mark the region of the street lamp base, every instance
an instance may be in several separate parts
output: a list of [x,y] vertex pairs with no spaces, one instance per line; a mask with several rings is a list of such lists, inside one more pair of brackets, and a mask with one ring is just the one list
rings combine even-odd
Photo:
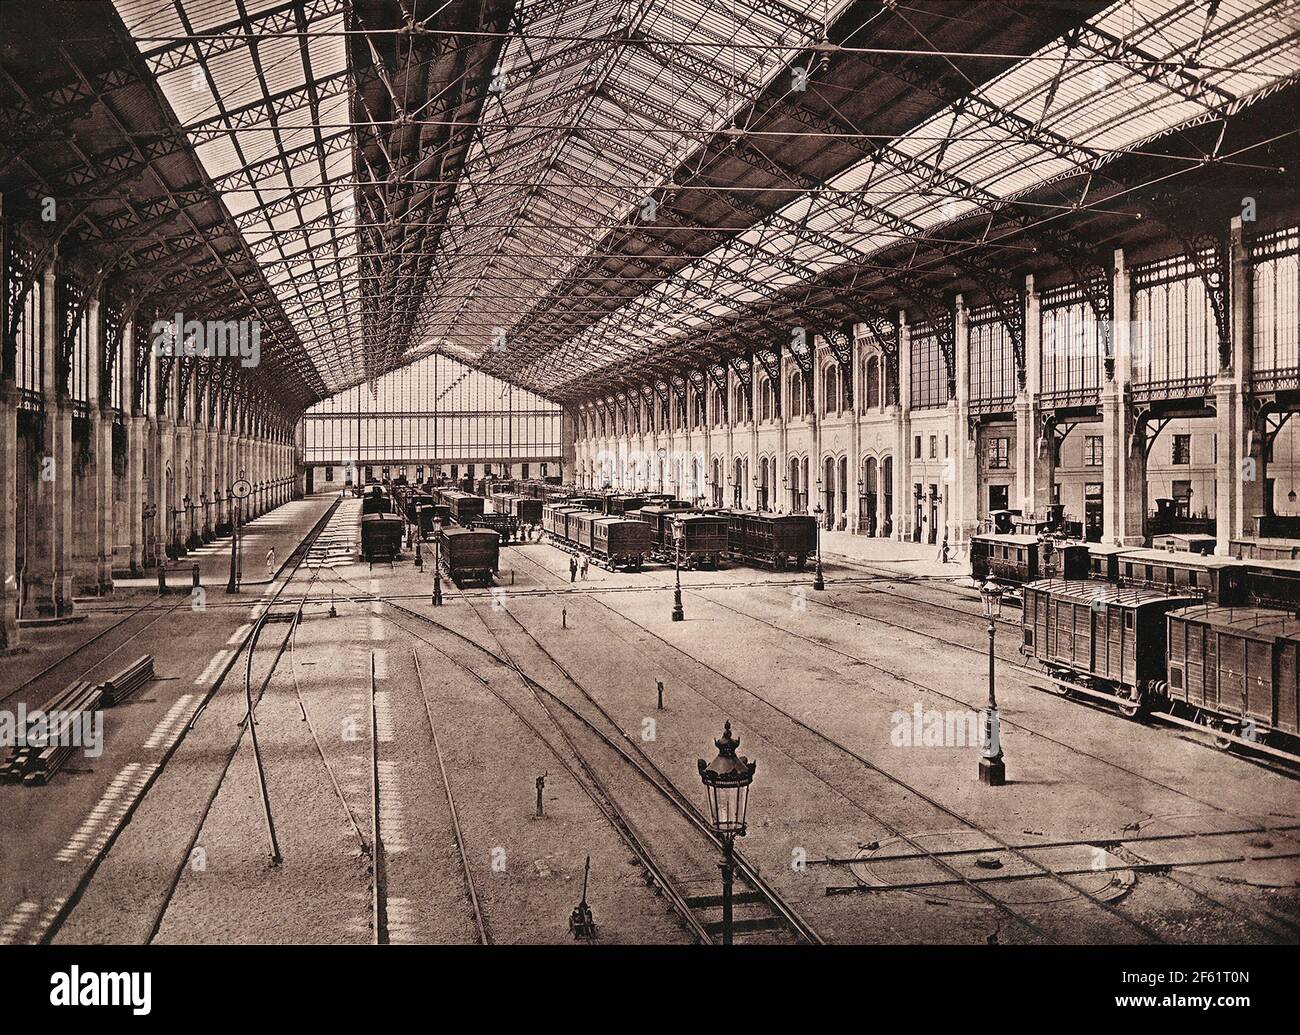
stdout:
[[675,605],[672,614],[672,621],[676,622],[680,621],[684,621],[684,612],[681,605]]
[[1006,783],[1005,774],[1005,766],[1002,758],[982,758],[979,764],[979,778],[980,782],[989,786],[1002,786]]
[[825,583],[821,569],[819,565],[815,573],[815,577],[813,587],[815,591],[825,591]]

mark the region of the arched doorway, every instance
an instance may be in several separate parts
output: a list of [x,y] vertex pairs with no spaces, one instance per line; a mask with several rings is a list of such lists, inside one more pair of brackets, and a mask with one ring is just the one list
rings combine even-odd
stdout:
[[878,477],[878,460],[874,457],[868,457],[865,463],[864,470],[864,490],[860,499],[861,519],[861,527],[864,533],[869,536],[875,536],[877,531]]
[[823,510],[823,522],[828,529],[834,527],[835,515],[835,462],[833,457],[825,457],[823,465],[823,470],[820,487],[822,499],[819,501]]
[[881,535],[885,537],[891,536],[893,532],[894,520],[893,466],[892,457],[887,455],[881,461],[881,476],[883,500],[883,516],[881,524]]

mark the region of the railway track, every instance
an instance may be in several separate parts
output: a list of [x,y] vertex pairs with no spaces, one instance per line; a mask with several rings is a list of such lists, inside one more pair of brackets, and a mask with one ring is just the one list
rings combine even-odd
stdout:
[[[313,527],[279,570],[288,572],[272,598],[256,603],[260,615],[229,659],[196,709],[185,730],[190,729],[225,683],[226,677],[242,657],[246,657],[244,688],[246,698],[255,705],[286,649],[311,589],[310,582],[299,601],[283,615],[288,627],[283,641],[277,645],[270,667],[257,694],[252,693],[252,656],[260,633],[271,620],[273,609],[304,563],[310,546],[326,525],[333,512],[332,506]],[[157,764],[148,780],[141,785],[136,796],[104,838],[100,847],[39,937],[40,944],[50,944],[78,905],[102,863],[141,802],[165,770],[168,763],[185,739],[183,734],[173,741]],[[252,714],[250,710],[233,745],[219,770],[211,792],[168,884],[161,903],[150,925],[146,942],[151,942],[156,935],[227,772],[235,758]]]
[[[628,847],[696,940],[712,944],[720,930],[719,899],[714,894],[690,895],[684,887],[711,872],[721,854],[721,845],[705,821],[664,775],[636,755],[620,730],[610,730],[527,673],[473,603],[466,601],[497,645],[496,651],[424,614],[386,599],[387,619],[408,634],[430,646],[488,690],[544,745],[588,796]],[[735,929],[747,933],[761,933],[769,940],[818,945],[821,939],[737,852],[739,890],[736,901],[743,911]],[[525,713],[524,707],[504,694],[471,663],[413,628],[434,629],[460,647],[513,674],[551,733]],[[634,800],[639,811],[658,817],[653,824],[634,820],[624,802]],[[674,846],[672,869],[661,859],[661,845],[670,839]],[[653,848],[641,828],[654,831]],[[335,571],[333,576],[359,590],[357,586]]]
[[[962,816],[876,766],[868,760],[823,732],[811,727],[795,716],[726,676],[705,662],[686,654],[679,647],[638,623],[637,628],[686,658],[777,713],[803,731],[816,737],[839,752],[843,752],[885,777],[890,783],[911,793],[946,816],[957,820],[982,835],[988,835],[990,842],[1040,871],[1039,876],[1050,878],[1070,888],[1122,922],[1140,931],[1147,940],[1159,942],[1164,939],[1144,924],[1116,911],[1108,902],[1101,901],[1065,875],[1055,873],[1030,859],[1023,853],[966,817]],[[835,653],[857,664],[863,664],[914,685],[919,689],[934,693],[969,707],[970,706],[937,689],[882,669],[857,655],[846,652],[808,636],[796,632],[709,597],[700,597],[710,603],[731,611],[737,615],[768,626],[777,631],[800,639],[810,644]],[[1198,897],[1211,902],[1241,918],[1273,940],[1287,940],[1295,935],[1296,926],[1283,918],[1269,917],[1274,920],[1281,920],[1285,930],[1280,931],[1182,881],[1175,879],[1174,882]],[[1111,760],[1089,755],[1136,778],[1182,795],[1198,803],[1215,809],[1224,815],[1233,815],[1211,802],[1207,802],[1118,765]],[[921,857],[937,864],[943,861],[919,844],[910,843],[910,847]],[[627,621],[618,611],[594,594],[590,599],[622,620]],[[1252,830],[1266,833],[1266,828],[1252,823]],[[1072,746],[1057,741],[1067,750],[1079,751]],[[948,879],[957,879],[961,875],[950,871]],[[879,820],[868,807],[864,812],[873,818]],[[811,772],[817,775],[807,762],[800,762]],[[545,572],[557,577],[542,565],[537,565]],[[1003,723],[1011,725],[1003,716]],[[696,693],[703,693],[696,686]]]
[[[161,596],[152,597],[140,606],[127,610],[123,617],[96,633],[17,685],[0,694],[0,704],[41,683],[49,683],[49,689],[60,688],[85,677],[93,670],[114,656],[149,628],[191,600],[188,594],[182,594],[170,606],[160,607]],[[149,619],[138,624],[134,621],[140,618]]]

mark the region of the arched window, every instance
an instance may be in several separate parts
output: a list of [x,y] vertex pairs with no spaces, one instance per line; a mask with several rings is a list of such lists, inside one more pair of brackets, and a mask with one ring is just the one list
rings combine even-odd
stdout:
[[790,375],[789,404],[791,417],[801,416],[803,412],[803,399],[804,395],[803,380],[801,372],[797,370]]
[[718,507],[722,506],[723,496],[723,490],[720,460],[715,458],[712,464],[712,489],[713,505]]
[[760,511],[766,511],[768,508],[769,460],[765,457],[760,461],[759,478],[759,485],[757,507]]
[[802,508],[800,469],[798,457],[792,457],[790,461],[789,484],[791,512],[798,512]]
[[825,368],[823,373],[824,395],[823,403],[825,413],[839,413],[838,372],[834,365],[830,365]]
[[766,421],[772,419],[773,413],[773,391],[771,382],[767,377],[763,377],[760,384],[761,406],[761,420]]
[[865,405],[867,409],[873,409],[881,406],[879,370],[879,362],[874,355],[867,359],[865,369]]
[[733,505],[739,508],[742,504],[744,480],[744,470],[741,457],[737,457],[734,461],[733,492]]

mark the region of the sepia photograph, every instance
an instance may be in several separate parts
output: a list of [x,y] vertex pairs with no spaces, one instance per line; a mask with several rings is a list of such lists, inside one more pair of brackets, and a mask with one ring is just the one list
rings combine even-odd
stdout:
[[955,1019],[1101,1018],[1290,1010],[1300,913],[1300,71],[1300,0],[4,0],[0,7],[0,986],[16,1020],[118,1017],[125,1023],[360,1020],[464,1000],[479,1023],[567,1014],[753,1020],[763,991],[818,1010],[904,999]]

